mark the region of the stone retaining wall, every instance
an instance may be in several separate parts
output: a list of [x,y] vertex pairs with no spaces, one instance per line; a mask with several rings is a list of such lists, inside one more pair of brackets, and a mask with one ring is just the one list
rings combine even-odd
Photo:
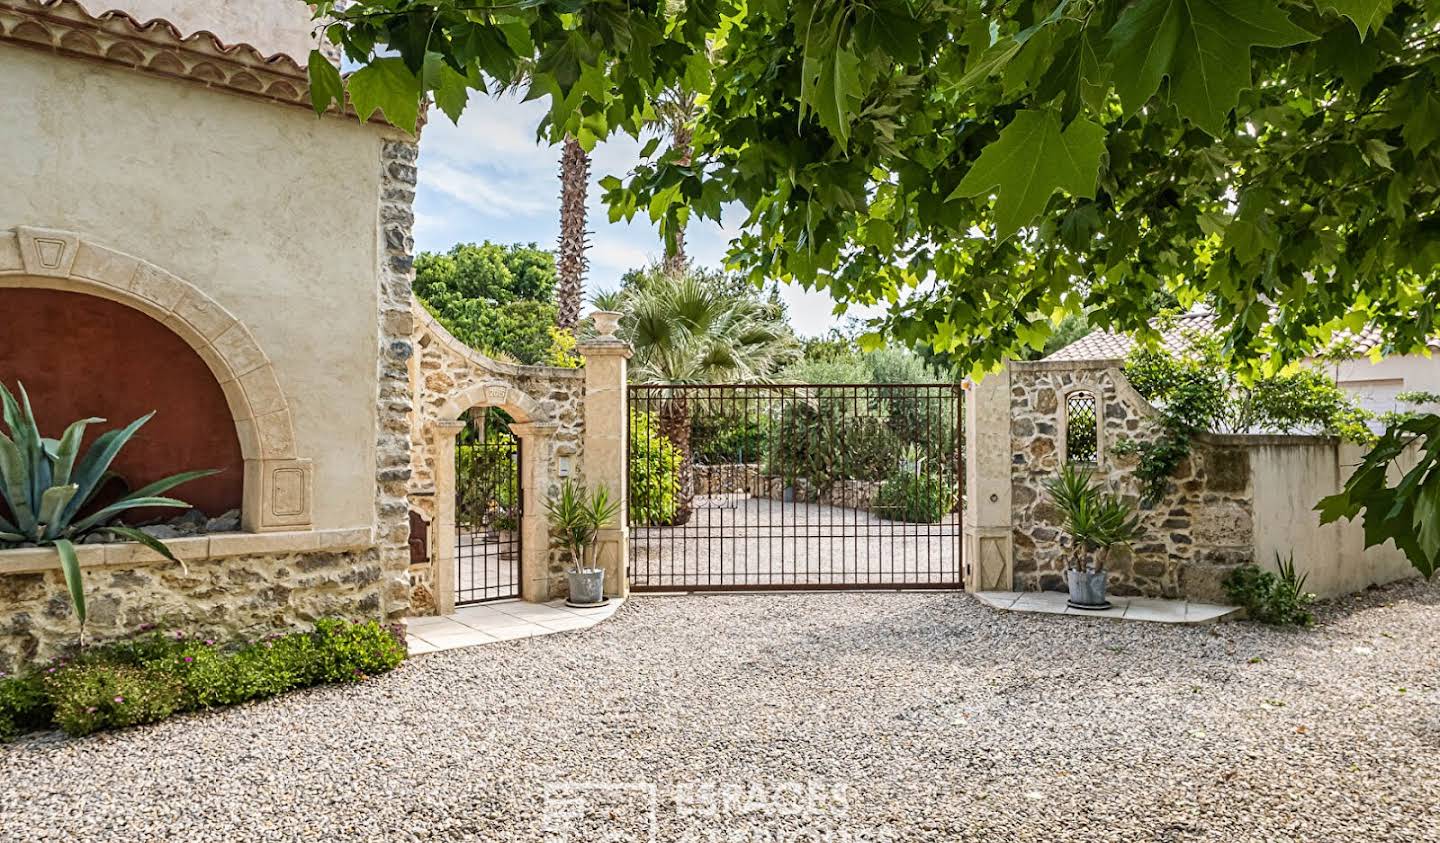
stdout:
[[[265,534],[223,534],[168,542],[186,565],[176,565],[134,544],[81,545],[78,549],[85,579],[88,615],[86,638],[92,642],[132,636],[148,625],[203,634],[217,639],[250,638],[307,627],[320,617],[336,616],[359,620],[385,617],[392,597],[386,549],[375,544],[368,530]],[[0,551],[0,670],[9,672],[21,664],[56,657],[78,642],[80,630],[54,550],[44,548]],[[209,551],[211,540],[230,549]]]
[[884,481],[874,481],[845,479],[836,481],[823,492],[818,492],[809,481],[802,478],[792,481],[773,475],[762,475],[760,464],[732,464],[694,465],[695,495],[748,494],[753,497],[782,501],[787,500],[869,510]]

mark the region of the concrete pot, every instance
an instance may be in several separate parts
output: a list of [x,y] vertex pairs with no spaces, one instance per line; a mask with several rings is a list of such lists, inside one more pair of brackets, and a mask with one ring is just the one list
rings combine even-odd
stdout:
[[1068,605],[1073,608],[1091,610],[1100,610],[1112,608],[1106,597],[1107,572],[1103,571],[1098,572],[1067,570],[1066,576],[1069,593]]
[[603,592],[604,578],[604,570],[600,568],[587,568],[579,571],[572,570],[567,572],[567,577],[569,589],[567,604],[579,606],[600,605],[606,601]]

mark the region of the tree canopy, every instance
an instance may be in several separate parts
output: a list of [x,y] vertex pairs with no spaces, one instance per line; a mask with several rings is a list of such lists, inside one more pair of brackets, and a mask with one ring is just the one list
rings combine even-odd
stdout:
[[556,280],[554,255],[531,244],[485,244],[459,243],[445,253],[422,252],[416,259],[415,294],[443,326],[462,342],[493,356],[508,357],[527,364],[554,362],[556,305],[553,300]]
[[1440,326],[1440,28],[1440,0],[690,0],[547,0],[486,6],[467,0],[360,0],[339,13],[321,1],[316,15],[335,15],[326,32],[361,67],[345,82],[322,57],[310,60],[314,101],[321,111],[346,91],[363,118],[379,108],[398,125],[413,129],[422,95],[455,120],[473,92],[513,84],[528,67],[528,96],[550,104],[541,132],[554,142],[570,133],[587,148],[614,131],[640,135],[657,93],[678,85],[695,91],[700,103],[686,159],[653,143],[633,173],[601,181],[612,218],[649,214],[669,236],[691,215],[718,219],[723,204],[737,202],[746,213],[729,261],[754,279],[778,279],[826,289],[841,303],[889,303],[884,329],[903,342],[924,341],[972,371],[1044,342],[1065,315],[1084,312],[1094,326],[1149,336],[1157,312],[1203,302],[1215,311],[1231,366],[1270,372],[1323,346],[1339,328],[1378,327],[1390,351],[1414,351]]

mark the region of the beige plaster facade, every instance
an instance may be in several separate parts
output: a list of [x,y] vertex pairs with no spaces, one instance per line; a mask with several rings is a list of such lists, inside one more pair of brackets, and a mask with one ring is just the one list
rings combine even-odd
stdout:
[[[137,622],[183,625],[225,637],[293,627],[325,615],[395,619],[409,612],[407,492],[410,473],[411,248],[416,150],[411,138],[381,125],[307,110],[304,71],[294,62],[167,26],[138,27],[128,16],[92,16],[71,1],[0,0],[0,112],[17,118],[0,121],[0,307],[9,288],[57,288],[113,300],[155,318],[198,351],[224,391],[246,464],[241,532],[177,540],[185,570],[132,545],[83,545],[80,552],[91,610],[89,632],[97,639],[133,634]],[[0,667],[50,655],[73,642],[78,631],[53,550],[0,549]],[[161,406],[161,413],[184,413],[184,406]]]
[[367,481],[375,465],[377,268],[380,262],[377,215],[383,130],[338,119],[318,120],[313,113],[230,96],[133,71],[65,60],[0,43],[0,113],[29,117],[0,122],[0,231],[28,227],[59,230],[157,268],[205,294],[241,325],[226,336],[264,351],[281,393],[267,398],[273,407],[288,397],[295,455],[312,460],[313,526],[324,528],[367,526],[373,521],[374,490]]

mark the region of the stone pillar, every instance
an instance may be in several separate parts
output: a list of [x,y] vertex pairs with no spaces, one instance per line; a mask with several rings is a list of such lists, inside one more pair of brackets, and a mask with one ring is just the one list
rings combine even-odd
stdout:
[[613,500],[621,502],[616,519],[600,531],[597,541],[597,561],[605,570],[606,594],[622,597],[628,596],[628,473],[626,461],[627,409],[627,362],[632,354],[631,346],[614,336],[619,313],[599,311],[591,314],[599,336],[577,346],[585,362],[584,429],[584,475],[590,489],[605,488]]
[[965,570],[964,582],[967,591],[1011,591],[1013,587],[1011,502],[1011,450],[1010,373],[1008,364],[1000,371],[989,375],[969,389],[965,402],[965,466],[966,498],[963,543]]
[[434,551],[432,555],[434,593],[437,615],[446,615],[454,612],[456,564],[456,438],[466,425],[464,420],[439,420],[432,424],[430,433],[435,462],[434,466],[435,510],[436,516],[432,526],[433,534],[432,544]]
[[522,599],[531,602],[544,602],[550,599],[550,565],[551,537],[546,508],[553,457],[553,437],[558,428],[558,422],[513,422],[509,428],[521,441],[521,482],[522,495],[520,589]]

